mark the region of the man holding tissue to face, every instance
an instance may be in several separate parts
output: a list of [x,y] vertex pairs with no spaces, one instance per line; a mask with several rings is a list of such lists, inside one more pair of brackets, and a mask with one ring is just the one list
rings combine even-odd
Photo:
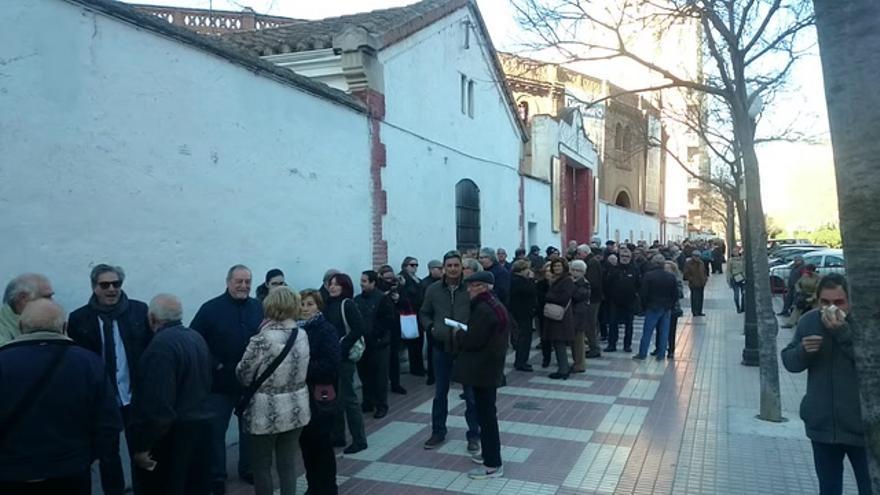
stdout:
[[846,278],[838,274],[827,274],[820,282],[817,289],[818,308],[808,312],[799,320],[792,341],[781,352],[783,364],[790,372],[808,371],[807,391],[800,406],[800,414],[805,424],[807,437],[812,441],[815,467],[821,494],[840,494],[842,490],[843,460],[848,457],[854,472],[860,495],[871,494],[871,487],[866,454],[864,433],[860,410],[860,399],[855,367],[852,333],[847,318],[849,311],[848,288]]

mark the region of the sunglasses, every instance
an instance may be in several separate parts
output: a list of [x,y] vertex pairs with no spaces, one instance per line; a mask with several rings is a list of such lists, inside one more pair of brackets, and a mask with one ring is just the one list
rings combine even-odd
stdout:
[[116,281],[110,281],[98,282],[98,284],[97,284],[101,289],[106,290],[110,288],[112,285],[112,287],[117,289],[121,288],[122,284],[122,281],[118,280]]
[[417,263],[411,263],[407,266],[413,267],[417,267],[420,265]]

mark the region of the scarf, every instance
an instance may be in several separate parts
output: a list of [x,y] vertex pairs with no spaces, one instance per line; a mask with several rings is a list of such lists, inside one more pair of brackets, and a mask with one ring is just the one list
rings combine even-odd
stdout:
[[310,318],[305,320],[297,320],[297,326],[301,328],[305,328],[309,326],[317,324],[323,321],[324,317],[322,313],[320,311]]
[[478,295],[474,298],[473,303],[486,302],[493,311],[498,321],[497,332],[501,332],[508,327],[509,320],[507,310],[493,294],[489,290]]
[[114,306],[108,306],[100,303],[94,293],[89,300],[88,305],[97,312],[103,323],[109,323],[117,319],[128,310],[129,305],[129,301],[124,291],[121,290],[119,300]]

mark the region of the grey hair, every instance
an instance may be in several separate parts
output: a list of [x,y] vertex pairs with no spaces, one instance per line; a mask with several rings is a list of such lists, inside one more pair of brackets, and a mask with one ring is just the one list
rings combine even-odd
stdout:
[[572,270],[576,270],[582,272],[586,272],[587,265],[586,264],[583,260],[573,260],[570,264],[569,268],[570,272]]
[[496,255],[502,253],[507,254],[507,252],[504,248],[499,247],[496,251]]
[[158,321],[163,323],[182,320],[183,317],[182,304],[179,298],[173,294],[162,293],[153,297],[149,305],[149,313]]
[[238,270],[245,270],[252,274],[252,272],[248,266],[241,264],[236,264],[231,267],[228,271],[226,279],[227,282],[231,281],[233,277],[234,272]]
[[48,278],[42,274],[32,273],[25,273],[13,278],[7,285],[4,292],[3,299],[3,304],[11,304],[20,294],[24,293],[28,294],[31,300],[36,299],[39,294],[39,282],[48,282]]
[[593,251],[592,250],[591,246],[587,244],[582,244],[578,246],[577,246],[576,250],[578,253],[585,254],[589,254]]
[[24,334],[39,331],[52,331],[58,333],[63,333],[65,321],[65,311],[60,305],[50,300],[37,300],[28,304],[22,312],[19,322],[19,327]]
[[480,250],[479,255],[484,256],[490,259],[494,263],[498,262],[496,252],[493,248],[489,247],[485,247]]
[[477,260],[472,258],[465,258],[462,262],[463,269],[469,269],[475,272],[479,272],[484,271],[483,268]]
[[102,263],[97,265],[91,270],[90,277],[91,284],[93,288],[97,285],[99,276],[105,273],[115,273],[119,278],[119,282],[124,282],[125,276],[124,270],[120,267]]
[[651,261],[658,264],[662,264],[665,263],[666,259],[662,254],[655,254],[651,259]]

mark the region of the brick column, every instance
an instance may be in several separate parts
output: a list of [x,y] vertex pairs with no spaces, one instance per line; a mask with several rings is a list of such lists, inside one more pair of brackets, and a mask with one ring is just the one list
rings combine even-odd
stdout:
[[370,124],[371,150],[370,177],[371,181],[371,229],[372,259],[373,267],[378,267],[388,263],[388,244],[384,238],[383,223],[384,217],[387,213],[387,195],[382,184],[382,171],[387,165],[387,154],[385,145],[381,139],[381,121],[385,115],[385,98],[383,94],[368,88],[352,92],[367,105]]

